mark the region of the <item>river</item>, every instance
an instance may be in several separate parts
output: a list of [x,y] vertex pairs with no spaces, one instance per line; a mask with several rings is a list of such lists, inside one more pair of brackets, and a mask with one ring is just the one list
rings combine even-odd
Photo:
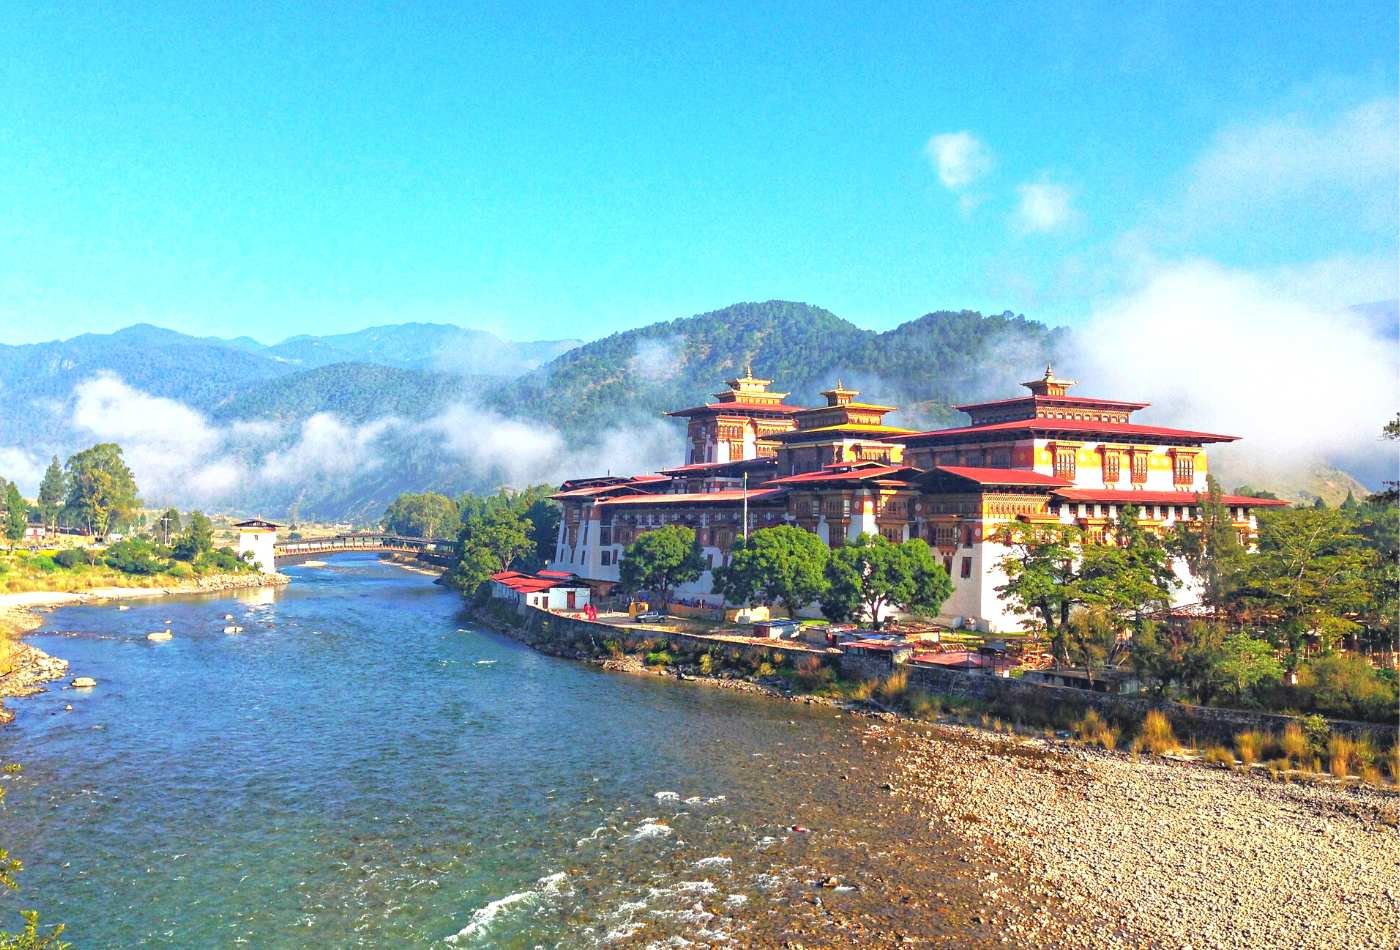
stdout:
[[[363,555],[343,555],[320,567],[290,567],[293,583],[282,590],[59,609],[32,642],[99,681],[94,690],[63,687],[17,703],[18,720],[0,733],[0,758],[24,765],[8,782],[2,843],[25,861],[20,893],[3,898],[6,911],[35,906],[80,946],[306,946],[609,944],[680,938],[705,943],[744,942],[778,930],[814,874],[862,864],[864,792],[846,778],[868,761],[860,720],[827,707],[809,707],[698,686],[613,674],[539,654],[467,622],[458,597],[418,575]],[[147,632],[171,629],[169,642],[148,642]],[[226,635],[227,613],[244,631]]]

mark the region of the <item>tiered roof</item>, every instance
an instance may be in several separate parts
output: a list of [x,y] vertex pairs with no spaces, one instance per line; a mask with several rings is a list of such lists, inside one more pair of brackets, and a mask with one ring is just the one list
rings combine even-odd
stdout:
[[670,411],[665,414],[674,417],[687,417],[725,414],[787,417],[802,411],[802,407],[788,405],[783,401],[789,393],[770,392],[767,387],[774,381],[755,377],[750,366],[744,375],[727,381],[729,388],[714,395],[715,402],[680,410]]

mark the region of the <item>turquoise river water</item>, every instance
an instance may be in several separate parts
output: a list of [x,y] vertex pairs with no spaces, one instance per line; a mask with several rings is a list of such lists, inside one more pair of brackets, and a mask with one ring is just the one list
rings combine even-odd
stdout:
[[[56,610],[32,642],[99,681],[95,690],[75,690],[57,682],[43,695],[15,702],[17,722],[0,732],[0,758],[24,765],[9,781],[0,842],[25,861],[20,894],[2,898],[10,927],[19,907],[36,907],[80,946],[601,945],[679,939],[708,943],[759,941],[754,921],[781,915],[811,869],[810,836],[790,827],[808,821],[827,829],[844,819],[835,774],[859,766],[861,724],[832,710],[597,670],[539,654],[465,621],[459,598],[424,577],[362,555],[347,555],[319,567],[293,567],[285,590]],[[145,634],[169,627],[173,640],[151,643]],[[227,613],[244,631],[225,635]]]

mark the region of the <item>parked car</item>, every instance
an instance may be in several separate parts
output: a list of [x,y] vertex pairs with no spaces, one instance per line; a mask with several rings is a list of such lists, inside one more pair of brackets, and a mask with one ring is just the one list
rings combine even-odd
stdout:
[[666,619],[666,615],[658,611],[650,610],[637,614],[634,618],[634,622],[641,623],[660,623]]

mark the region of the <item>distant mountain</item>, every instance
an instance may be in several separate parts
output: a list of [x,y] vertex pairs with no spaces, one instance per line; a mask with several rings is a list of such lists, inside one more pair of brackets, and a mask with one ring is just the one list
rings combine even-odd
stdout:
[[351,333],[326,336],[297,336],[262,350],[267,354],[305,368],[314,368],[336,363],[367,362],[402,368],[476,375],[515,376],[536,368],[579,344],[576,340],[537,341],[520,343],[507,341],[487,332],[440,324],[408,323],[399,325],[375,327]]
[[817,404],[820,392],[838,380],[861,390],[867,398],[918,409],[901,417],[910,423],[951,418],[950,402],[1009,392],[1026,371],[1055,358],[1068,341],[1064,332],[1009,313],[988,317],[971,311],[931,313],[883,333],[863,329],[822,308],[786,300],[736,304],[721,310],[635,329],[580,346],[544,366],[491,390],[490,403],[508,413],[528,406],[567,428],[591,429],[620,417],[652,418],[664,411],[702,402],[749,365],[797,404]]
[[220,421],[252,420],[296,421],[319,412],[334,412],[349,422],[360,423],[387,416],[415,419],[430,416],[449,403],[471,401],[475,394],[499,379],[491,377],[473,377],[362,363],[340,363],[298,372],[235,391],[213,407],[213,416]]

